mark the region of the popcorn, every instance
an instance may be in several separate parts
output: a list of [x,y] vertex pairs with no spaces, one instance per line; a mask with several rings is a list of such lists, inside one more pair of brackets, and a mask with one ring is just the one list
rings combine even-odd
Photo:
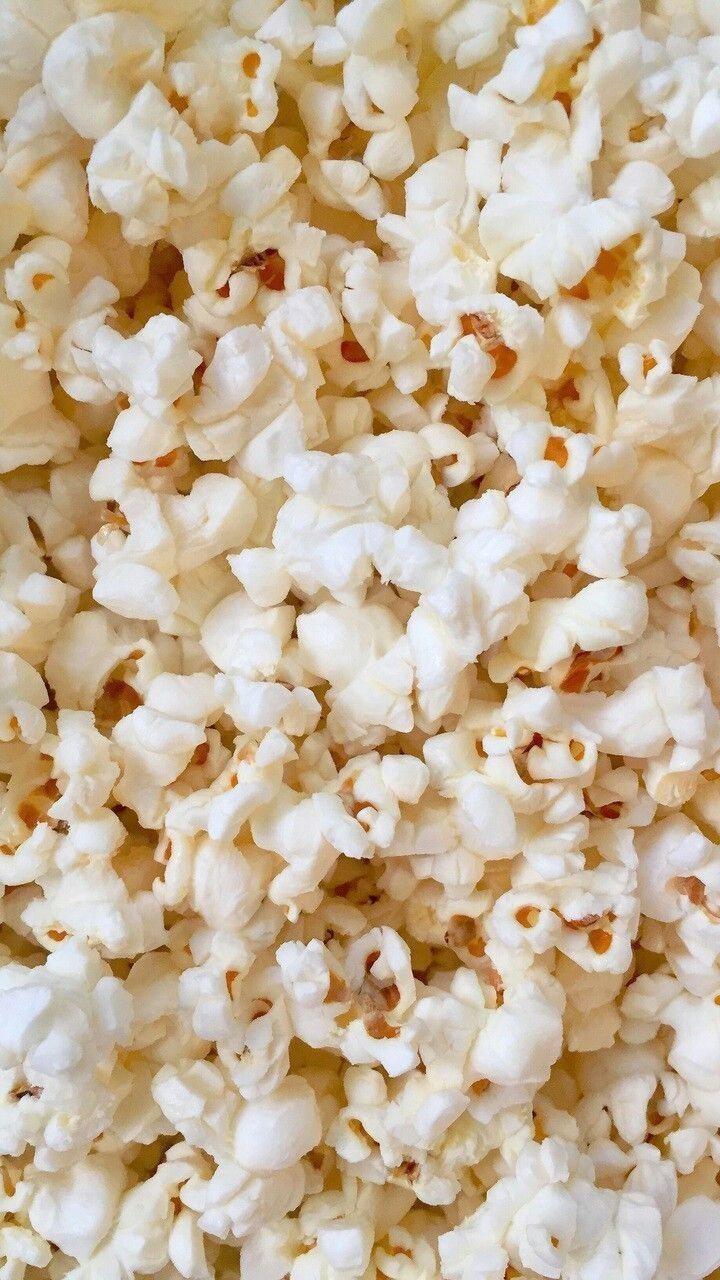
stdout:
[[97,559],[95,597],[101,604],[114,599],[116,612],[130,618],[171,615],[178,606],[179,596],[167,578],[198,568],[244,535],[252,524],[255,512],[253,500],[242,481],[225,476],[201,475],[187,495],[171,494],[160,496],[148,492],[131,469],[121,463],[119,468],[99,466],[91,483],[92,491],[99,497],[114,491],[115,481],[127,482],[127,490],[122,499],[124,512],[119,524],[112,519],[98,531],[93,541]]
[[579,0],[561,0],[549,7],[545,6],[539,21],[519,28],[516,38],[517,46],[505,59],[501,72],[491,82],[491,87],[511,101],[522,102],[532,95],[537,88],[547,67],[571,61],[591,39],[592,29],[588,15]]
[[[40,85],[36,84],[22,95],[4,133],[4,161],[2,171],[4,182],[12,184],[9,191],[11,206],[22,201],[11,222],[18,234],[27,230],[57,236],[73,244],[79,243],[86,234],[88,223],[88,202],[85,173],[80,157],[82,150],[70,127],[48,98]],[[15,239],[13,235],[7,249],[12,249]],[[22,222],[15,221],[21,212]]]
[[[121,1164],[115,1160],[95,1156],[75,1163],[70,1169],[52,1173],[45,1177],[30,1201],[28,1212],[31,1223],[40,1236],[48,1239],[71,1257],[84,1262],[108,1232],[114,1220],[124,1180],[124,1172]],[[77,1219],[83,1224],[78,1231]]]
[[58,743],[54,756],[54,769],[59,780],[64,783],[61,796],[55,803],[52,816],[69,822],[78,817],[92,814],[106,802],[120,771],[118,765],[112,760],[109,742],[96,730],[92,713],[83,711],[60,711],[57,719]]
[[437,15],[441,20],[433,37],[435,46],[441,58],[446,61],[452,58],[460,70],[484,61],[496,51],[507,24],[507,13],[502,5],[493,4],[481,11],[471,3],[462,3],[457,6],[450,4],[442,6],[445,12]]
[[403,17],[401,5],[395,0],[370,0],[370,3],[364,3],[360,0],[353,0],[336,25],[343,39],[351,49],[371,55],[380,53],[393,43],[396,35],[402,25]]
[[[568,601],[545,600],[534,602],[529,606],[527,623],[515,630],[510,643],[522,664],[532,669],[546,670],[555,663],[569,657],[576,647],[585,652],[623,645],[639,638],[646,629],[648,616],[644,589],[639,582],[628,579],[614,579],[591,583]],[[533,638],[542,635],[542,648],[538,651],[534,649]],[[622,624],[614,622],[622,617]]]
[[664,117],[666,128],[678,147],[682,155],[703,158],[716,152],[720,143],[717,95],[714,91],[717,72],[715,60],[705,52],[702,42],[695,48],[680,48],[676,59],[661,58],[642,78],[639,88],[639,96],[645,113],[657,112]]
[[212,678],[202,673],[187,676],[160,675],[150,683],[143,704],[119,720],[113,730],[113,740],[118,749],[122,765],[121,776],[114,790],[119,803],[129,803],[136,810],[146,826],[160,825],[161,794],[188,766],[195,751],[205,743],[205,724],[217,716],[219,710]]
[[140,90],[119,122],[96,142],[88,163],[88,178],[90,197],[95,205],[106,212],[116,212],[122,219],[124,235],[133,243],[152,243],[171,220],[171,200],[192,204],[202,196],[208,184],[209,176],[201,147],[191,129],[155,86],[148,82]]
[[[647,162],[635,161],[621,170],[604,199],[592,202],[587,185],[587,176],[572,158],[559,134],[546,133],[524,144],[513,144],[503,163],[503,191],[490,196],[480,216],[479,227],[483,246],[503,271],[527,283],[542,300],[549,297],[562,286],[568,289],[579,286],[600,259],[601,250],[608,252],[647,228],[650,217],[662,213],[673,199],[671,185],[659,168]],[[547,197],[540,224],[530,220],[526,193],[534,183],[536,174],[550,166],[556,171],[557,181],[553,193]],[[514,230],[508,234],[508,220],[512,215]],[[528,235],[522,228],[525,222],[529,229]]]
[[592,1161],[564,1141],[547,1138],[541,1145],[529,1144],[518,1158],[516,1177],[503,1180],[489,1193],[487,1203],[467,1222],[439,1240],[442,1265],[448,1277],[469,1275],[469,1265],[481,1266],[483,1276],[496,1277],[510,1262],[546,1275],[561,1274],[565,1268],[581,1265],[592,1265],[599,1256],[610,1256],[622,1267],[626,1256],[636,1275],[651,1279],[659,1263],[662,1246],[662,1227],[659,1207],[649,1195],[629,1190],[612,1191],[595,1187]]
[[34,1163],[39,1170],[70,1169],[110,1121],[117,1101],[108,1083],[119,1045],[129,1043],[133,1000],[92,949],[69,940],[34,970],[13,962],[2,969],[0,1004],[5,1006],[0,1060],[11,1089],[14,1085],[20,1097],[9,1096],[0,1119],[4,1145],[9,1154],[21,1155],[28,1143],[35,1147]]
[[318,1237],[319,1248],[328,1262],[343,1274],[354,1275],[362,1275],[368,1265],[373,1242],[373,1234],[369,1223],[362,1221],[355,1223],[348,1219],[340,1219],[321,1228]]
[[391,613],[380,606],[367,605],[359,630],[356,611],[351,616],[344,606],[335,605],[319,609],[298,619],[298,633],[304,661],[311,671],[319,668],[319,646],[326,644],[328,633],[337,635],[338,660],[330,673],[332,687],[332,709],[327,724],[338,741],[372,737],[374,727],[384,726],[405,732],[413,725],[409,701],[412,683],[412,671]]
[[718,18],[711,0],[349,0],[6,0],[0,7],[0,865],[0,1277],[90,1280],[230,1280],[241,1272],[261,1280],[522,1280],[703,1279],[720,1268],[718,1071],[720,1067],[720,812],[718,434]]
[[153,23],[137,15],[119,16],[110,12],[81,20],[68,27],[53,41],[44,58],[42,72],[43,85],[48,96],[78,135],[94,140],[109,132],[122,118],[130,106],[135,91],[148,81],[157,79],[162,71],[164,56],[163,34]]
[[78,437],[77,429],[52,404],[52,389],[46,372],[24,368],[0,353],[0,387],[2,391],[3,405],[0,411],[0,472],[5,474],[22,465],[38,465],[67,454],[76,444]]
[[[245,1167],[258,1172],[269,1172],[289,1167],[320,1141],[322,1129],[314,1095],[308,1085],[299,1078],[288,1077],[282,1085],[270,1095],[253,1103],[246,1103],[239,1113],[233,1139],[236,1152]],[[278,1150],[275,1138],[278,1125],[283,1135],[282,1149]]]
[[280,54],[272,44],[267,43],[268,35],[261,27],[259,40],[238,39],[230,28],[209,25],[199,34],[188,32],[175,42],[167,73],[177,96],[187,101],[189,120],[202,137],[223,139],[247,129],[250,133],[262,133],[271,126],[277,113],[277,93],[275,81],[280,65]]
[[3,742],[11,741],[17,735],[25,743],[34,744],[40,741],[45,731],[45,720],[42,710],[48,699],[46,686],[37,672],[28,662],[11,652],[3,652],[0,656],[0,669],[2,681],[2,707],[0,723],[2,727],[0,738]]
[[503,1005],[491,1014],[471,1051],[472,1070],[481,1078],[504,1085],[531,1084],[536,1086],[546,1079],[554,1062],[559,1057],[562,1041],[562,1011],[552,999],[553,992],[546,994],[531,985],[507,993]]
[[0,112],[5,120],[9,119],[23,93],[38,82],[43,56],[49,44],[72,20],[71,7],[63,3],[57,4],[52,0],[39,6],[29,4],[24,0],[14,0],[2,10],[2,37],[3,59],[0,75]]
[[94,336],[92,353],[100,378],[112,394],[125,394],[149,412],[167,407],[192,387],[192,373],[200,362],[199,354],[190,347],[190,333],[186,326],[173,317],[159,315],[151,318],[136,336],[125,339],[108,326],[101,327]]

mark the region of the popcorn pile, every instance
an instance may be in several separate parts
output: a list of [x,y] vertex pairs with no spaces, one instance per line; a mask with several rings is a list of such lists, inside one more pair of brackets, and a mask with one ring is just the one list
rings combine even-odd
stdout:
[[582,1280],[702,1280],[720,1263],[720,3],[698,0],[0,0],[0,882],[0,1280]]

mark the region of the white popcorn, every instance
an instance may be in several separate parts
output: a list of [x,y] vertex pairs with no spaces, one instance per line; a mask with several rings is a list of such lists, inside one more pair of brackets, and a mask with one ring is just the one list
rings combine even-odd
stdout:
[[2,10],[1,25],[2,62],[0,66],[0,111],[3,119],[9,119],[23,93],[39,80],[43,56],[49,44],[73,19],[71,6],[51,0],[46,0],[39,5],[23,0],[13,0]]
[[339,160],[323,159],[316,166],[309,157],[306,161],[306,173],[309,184],[319,200],[332,207],[353,212],[366,219],[378,220],[384,213],[386,208],[382,189],[365,164],[353,159]]
[[162,792],[187,768],[195,751],[205,743],[205,724],[217,717],[219,706],[213,682],[209,675],[199,673],[188,676],[160,675],[150,682],[144,704],[119,720],[112,731],[121,764],[121,776],[114,789],[117,799],[135,809],[146,826],[160,826],[161,820]]
[[107,572],[100,577],[93,591],[94,598],[100,604],[125,618],[151,618],[162,619],[173,612],[178,602],[178,596],[171,584],[166,581],[161,573],[145,565],[131,564],[123,566],[122,578]]
[[283,645],[289,640],[294,622],[292,607],[282,605],[270,610],[258,608],[242,591],[227,597],[206,617],[202,632],[202,643],[208,655],[220,670],[231,673],[236,671],[252,678],[272,676],[279,662]]
[[[299,1078],[290,1077],[269,1096],[244,1104],[239,1113],[233,1139],[237,1159],[247,1168],[256,1172],[271,1172],[289,1167],[320,1141],[322,1130],[316,1100],[309,1086]],[[282,1145],[276,1141],[278,1133],[282,1133]]]
[[578,548],[577,566],[584,572],[598,578],[624,577],[627,572],[627,566],[645,555],[649,549],[651,538],[651,521],[646,511],[633,504],[627,504],[614,513],[601,506],[591,508],[586,529]]
[[[575,646],[586,652],[627,644],[640,637],[646,628],[648,615],[645,593],[640,581],[625,578],[599,581],[590,584],[569,600],[541,600],[530,604],[527,622],[513,633],[510,644],[522,663],[534,669],[544,670],[571,655]],[[542,646],[536,650],[533,641],[537,636]]]
[[649,113],[657,112],[663,116],[669,133],[683,155],[702,158],[714,154],[720,145],[720,117],[718,113],[717,70],[716,58],[704,56],[703,43],[699,43],[696,48],[679,46],[678,57],[657,59],[655,66],[650,66],[640,82],[639,94],[644,110]]
[[352,0],[351,4],[347,6],[337,25],[342,37],[350,48],[371,55],[380,53],[394,42],[395,36],[402,25],[403,19],[402,7],[398,0]]
[[319,654],[331,634],[337,649],[337,663],[330,673],[332,686],[332,708],[328,721],[329,728],[338,741],[372,738],[376,725],[406,731],[413,725],[409,699],[412,682],[412,670],[391,613],[380,606],[367,606],[364,612],[362,631],[357,625],[357,613],[336,604],[299,617],[297,625],[304,661],[310,670],[327,669]]
[[385,130],[406,117],[417,101],[417,72],[410,62],[399,51],[392,56],[385,56],[381,59],[368,58],[356,53],[351,53],[343,65],[343,104],[352,122],[361,128],[369,128],[372,132]]
[[590,39],[592,31],[588,15],[579,0],[559,0],[533,25],[520,28],[517,35],[517,48],[508,55],[501,71],[490,85],[510,101],[524,102],[537,88],[547,65],[562,64],[577,56]]
[[318,1246],[329,1263],[343,1275],[356,1276],[362,1275],[366,1269],[369,1261],[374,1237],[369,1223],[361,1221],[357,1222],[344,1218],[323,1226],[318,1235]]
[[59,742],[54,756],[55,775],[63,783],[62,796],[54,804],[52,817],[71,822],[75,818],[92,814],[106,802],[120,771],[118,765],[112,760],[108,740],[96,731],[92,714],[84,711],[59,711],[57,725]]
[[439,1241],[444,1270],[449,1277],[470,1275],[473,1264],[486,1277],[501,1275],[509,1260],[544,1275],[562,1275],[567,1268],[597,1265],[600,1258],[613,1258],[613,1265],[628,1269],[627,1273],[650,1280],[657,1275],[671,1275],[676,1266],[689,1267],[688,1274],[696,1274],[689,1258],[691,1247],[687,1228],[707,1211],[713,1243],[708,1242],[707,1262],[717,1255],[715,1215],[701,1197],[689,1201],[672,1213],[673,1201],[658,1200],[657,1182],[645,1188],[639,1164],[620,1190],[613,1191],[595,1186],[593,1162],[566,1142],[554,1138],[526,1147],[518,1159],[516,1177],[501,1181],[496,1192],[490,1191],[486,1205],[471,1219]]
[[[506,273],[526,282],[542,298],[548,298],[559,286],[574,287],[591,271],[602,249],[609,250],[646,229],[649,219],[665,210],[673,199],[672,186],[659,168],[647,162],[635,161],[621,170],[605,198],[593,202],[587,185],[588,173],[575,162],[559,135],[542,134],[524,144],[513,144],[503,164],[503,191],[490,196],[480,217],[480,233],[484,247]],[[526,193],[534,186],[535,175],[552,167],[557,177],[539,218],[532,219]]]
[[301,0],[284,0],[277,9],[266,18],[259,29],[258,34],[261,38],[275,43],[287,57],[297,58],[312,45],[314,38],[314,22]]
[[35,970],[11,963],[2,970],[0,1002],[4,1005],[3,1029],[0,1057],[9,1082],[16,1081],[19,1094],[28,1089],[26,1101],[12,1097],[4,1104],[0,1125],[6,1150],[19,1155],[29,1142],[35,1147],[35,1163],[38,1169],[54,1169],[72,1166],[75,1153],[83,1154],[112,1117],[115,1105],[113,1090],[101,1078],[112,1066],[118,1045],[129,1042],[132,1011],[131,998],[101,960],[88,948],[68,941]]
[[67,393],[79,402],[103,405],[113,398],[102,381],[92,355],[95,336],[111,314],[118,295],[116,287],[97,277],[85,287],[75,300],[70,317],[65,317],[65,326],[57,341],[55,351],[55,366],[60,384]]
[[625,690],[614,694],[597,707],[598,719],[590,715],[587,723],[597,727],[602,736],[603,750],[609,750],[622,739],[628,755],[649,756],[658,754],[667,741],[672,740],[702,752],[710,738],[712,742],[717,734],[717,713],[708,696],[700,668],[693,664],[676,668],[655,668],[630,683]]
[[178,97],[187,100],[190,120],[201,136],[222,138],[246,130],[255,133],[262,133],[272,124],[277,112],[277,95],[275,80],[280,64],[280,54],[267,40],[271,37],[260,29],[260,39],[239,39],[230,28],[209,25],[199,34],[189,31],[174,43],[167,73]]
[[201,149],[191,129],[154,85],[148,83],[142,87],[118,124],[96,142],[88,163],[88,177],[90,196],[94,204],[105,211],[117,213],[122,218],[124,233],[131,242],[151,243],[167,225],[172,215],[171,199],[191,203],[203,195],[209,180],[208,168]]
[[553,1062],[559,1057],[562,1041],[562,1006],[552,1001],[553,991],[547,994],[530,986],[507,992],[502,1007],[491,1014],[471,1052],[472,1067],[479,1077],[505,1085],[528,1084],[537,1085],[548,1077]]
[[[192,409],[193,423],[187,435],[190,443],[200,456],[216,456],[225,460],[241,449],[251,435],[250,413],[254,407],[253,394],[261,385],[271,366],[272,349],[257,328],[248,326],[236,329],[221,337],[201,386],[197,402]],[[240,409],[248,401],[248,418]]]
[[156,79],[162,70],[164,55],[163,33],[151,22],[138,16],[104,13],[73,24],[54,40],[45,56],[42,73],[43,85],[48,96],[75,131],[82,137],[96,139],[108,132],[121,120],[130,106],[135,91],[147,81]]
[[234,0],[3,0],[0,6],[0,849],[0,1278],[230,1280],[241,1272],[259,1280],[530,1280],[704,1280],[719,1267],[720,875],[720,769],[719,286],[720,20],[709,0]]
[[[76,6],[80,16],[88,16],[99,12],[120,10],[132,13],[140,12],[159,27],[171,38],[193,21],[197,13],[197,0],[121,0],[93,0],[76,0]],[[214,17],[218,7],[217,0],[209,0],[206,11],[209,18]]]
[[0,391],[3,395],[0,410],[0,472],[6,473],[26,464],[36,465],[47,462],[74,446],[78,438],[76,428],[52,404],[52,389],[46,372],[26,369],[0,353]]
[[38,231],[64,239],[75,245],[82,240],[88,228],[88,202],[85,172],[80,159],[82,148],[70,127],[37,83],[21,97],[16,110],[5,129],[3,175],[4,181],[13,184],[8,192],[11,208],[19,196],[24,198],[22,207],[27,211],[18,226],[15,213],[11,215],[11,226],[16,226],[7,250],[13,247],[16,235],[27,230]]
[[37,743],[45,733],[45,720],[42,710],[48,699],[47,689],[42,679],[30,664],[11,652],[3,652],[0,656],[0,665],[2,696],[0,719],[0,739],[4,742],[11,741],[16,735],[27,743]]
[[124,1180],[123,1166],[111,1159],[89,1156],[83,1161],[78,1161],[69,1169],[47,1175],[31,1199],[28,1212],[31,1223],[39,1234],[61,1248],[70,1257],[85,1262],[112,1226]]
[[91,481],[92,492],[100,497],[116,492],[116,483],[128,486],[122,500],[127,523],[119,527],[111,521],[100,529],[93,540],[93,550],[97,558],[95,597],[101,604],[113,600],[115,611],[128,618],[167,617],[179,607],[179,596],[169,579],[178,574],[186,574],[201,566],[243,537],[253,523],[255,512],[254,502],[242,481],[226,476],[205,475],[200,477],[187,495],[173,494],[157,496],[138,484],[136,473],[127,466],[101,463]]
[[458,5],[446,4],[442,6],[444,13],[438,11],[437,16],[441,20],[434,35],[434,45],[445,62],[452,58],[460,69],[468,67],[484,60],[495,52],[507,24],[508,15],[503,5],[491,3],[481,7],[469,1]]
[[100,376],[110,392],[125,394],[149,410],[165,408],[191,388],[193,373],[201,358],[190,346],[190,333],[186,326],[173,317],[159,316],[152,317],[136,337],[124,339],[107,325],[99,329],[94,338],[92,355]]

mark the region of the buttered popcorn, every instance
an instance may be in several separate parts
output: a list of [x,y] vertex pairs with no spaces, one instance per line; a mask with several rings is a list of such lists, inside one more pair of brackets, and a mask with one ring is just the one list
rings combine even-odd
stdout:
[[720,489],[720,7],[702,0],[0,0],[0,1280],[663,1280],[720,1276]]

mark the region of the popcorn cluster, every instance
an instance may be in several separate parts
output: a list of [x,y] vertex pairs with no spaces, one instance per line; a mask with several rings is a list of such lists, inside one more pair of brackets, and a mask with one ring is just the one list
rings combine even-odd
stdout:
[[720,1262],[720,3],[702,0],[0,0],[0,985],[0,1280],[662,1280],[703,1280]]

